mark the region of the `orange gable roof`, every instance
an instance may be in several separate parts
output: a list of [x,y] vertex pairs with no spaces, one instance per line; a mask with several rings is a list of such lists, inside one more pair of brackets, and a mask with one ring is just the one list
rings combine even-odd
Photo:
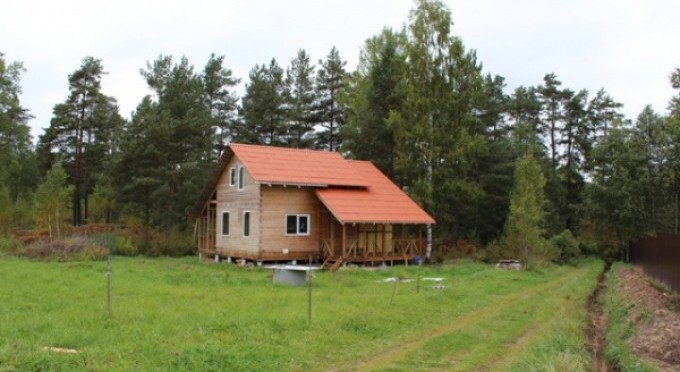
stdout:
[[296,185],[321,187],[334,186],[342,186],[363,187],[370,186],[357,170],[337,152],[319,151],[278,147],[238,144],[233,143],[228,146],[243,164],[248,172],[256,182],[263,184]]
[[231,143],[225,151],[194,209],[194,215],[198,217],[213,192],[231,157],[237,156],[254,180],[261,184],[295,185],[315,187],[315,193],[319,199],[340,222],[347,223],[435,224],[435,221],[370,162],[345,160],[339,153],[333,152]]
[[350,161],[344,160],[355,168],[371,185],[364,189],[326,188],[314,190],[321,201],[341,223],[369,223],[422,224],[434,224],[435,220],[423,210],[399,188],[392,182],[369,161]]

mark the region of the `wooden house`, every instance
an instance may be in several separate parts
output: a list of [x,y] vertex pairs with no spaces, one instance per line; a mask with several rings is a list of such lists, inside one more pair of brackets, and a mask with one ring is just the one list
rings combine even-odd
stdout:
[[378,262],[394,260],[407,260],[424,253],[423,227],[434,224],[434,220],[370,162],[346,160],[337,152],[306,150],[232,143],[226,149],[195,210],[195,236],[199,252],[225,258],[261,261],[307,260],[311,258],[323,260],[325,265],[337,267],[343,262]]

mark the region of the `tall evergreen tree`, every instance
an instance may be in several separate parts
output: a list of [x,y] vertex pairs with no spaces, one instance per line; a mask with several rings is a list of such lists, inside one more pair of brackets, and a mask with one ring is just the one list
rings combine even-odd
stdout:
[[368,40],[362,52],[358,69],[352,76],[350,83],[342,100],[347,107],[347,123],[341,130],[343,148],[359,159],[372,161],[380,170],[391,178],[395,177],[393,164],[395,141],[392,128],[388,124],[390,113],[399,111],[404,103],[405,93],[401,85],[406,73],[405,35],[386,29],[379,35]]
[[238,96],[231,90],[238,84],[240,80],[232,76],[232,71],[224,67],[224,56],[216,56],[212,53],[201,75],[204,88],[204,103],[207,107],[211,117],[211,129],[213,132],[213,150],[215,159],[219,159],[223,151],[231,137],[234,124],[236,119]]
[[340,139],[339,132],[340,128],[345,122],[345,116],[343,108],[339,105],[339,98],[346,84],[345,80],[347,75],[345,68],[346,62],[341,59],[337,49],[334,46],[329,53],[325,61],[319,60],[320,68],[317,73],[316,82],[318,102],[317,106],[320,129],[317,133],[317,137],[315,147],[332,151],[336,151],[340,145]]
[[667,179],[670,190],[668,194],[671,199],[673,226],[672,231],[676,233],[680,232],[680,68],[676,68],[669,78],[671,85],[676,91],[676,95],[671,98],[668,105],[669,113],[666,125],[670,139],[670,145],[668,149],[668,154],[670,166],[668,168],[669,173]]
[[167,202],[167,181],[168,165],[164,148],[169,141],[170,134],[163,122],[163,116],[157,110],[156,105],[148,95],[140,103],[133,114],[132,119],[125,129],[121,142],[120,153],[116,160],[113,170],[112,185],[117,191],[117,200],[120,206],[124,208],[124,213],[139,217],[142,221],[148,236],[149,229],[159,226],[163,223],[162,216],[166,212],[160,208]]
[[[175,224],[186,228],[189,213],[197,195],[203,185],[212,157],[212,125],[210,112],[204,103],[205,93],[201,76],[196,73],[184,56],[178,63],[173,63],[171,56],[160,56],[156,61],[147,64],[147,69],[140,71],[156,94],[156,101],[144,102],[141,108],[142,135],[149,135],[146,142],[155,141],[153,148],[141,149],[142,153],[149,152],[149,162],[144,166],[151,166],[156,158],[160,167],[147,176],[148,168],[130,169],[126,179],[133,183],[138,176],[140,181],[159,186],[154,189],[150,199],[156,201],[154,207],[159,219],[158,224],[167,235]],[[130,156],[136,157],[134,151],[123,156],[123,162]],[[136,204],[145,204],[144,200]],[[135,146],[134,140],[130,146]]]
[[0,52],[0,184],[5,185],[10,204],[14,204],[17,200],[34,189],[38,178],[28,122],[31,116],[21,104],[19,98],[21,92],[20,75],[25,70],[20,62],[7,63],[4,58],[4,54]]
[[286,131],[287,112],[286,107],[287,87],[285,83],[283,70],[273,58],[269,65],[256,65],[249,73],[249,82],[246,86],[246,93],[242,100],[243,122],[238,131],[236,139],[241,142],[256,144],[276,145],[284,143],[284,138]]
[[549,260],[553,259],[545,238],[544,220],[545,216],[545,199],[544,188],[546,184],[546,180],[542,172],[540,164],[534,158],[530,151],[519,161],[515,170],[514,181],[514,186],[511,194],[510,209],[504,230],[503,242],[509,254],[515,257],[523,257],[530,262],[536,260]]
[[287,145],[298,148],[308,148],[312,147],[314,125],[318,120],[314,109],[314,105],[316,101],[316,95],[314,83],[314,72],[315,66],[311,64],[309,55],[302,49],[298,51],[296,58],[291,61],[291,65],[286,74],[286,79],[288,98],[288,121],[286,139]]
[[538,89],[540,100],[542,105],[541,122],[541,129],[547,141],[549,150],[549,156],[551,160],[553,173],[557,170],[560,158],[559,153],[559,148],[561,124],[564,120],[564,105],[565,105],[570,93],[561,89],[561,81],[559,81],[554,73],[544,75],[544,83]]
[[631,239],[641,236],[653,231],[649,209],[645,207],[649,182],[647,175],[647,166],[644,143],[635,134],[634,130],[619,122],[609,128],[607,136],[601,140],[593,150],[591,160],[590,173],[592,180],[586,191],[588,227],[599,237],[600,244],[605,248],[609,247],[621,252]]
[[622,120],[623,116],[619,111],[623,105],[621,103],[614,101],[612,97],[608,95],[604,89],[600,89],[589,103],[587,110],[591,124],[589,125],[594,132],[594,141],[597,141],[599,138],[606,137],[609,129],[613,123]]
[[[49,157],[49,162],[53,161],[52,153],[56,151],[58,158],[63,160],[68,170],[70,181],[73,185],[72,212],[74,225],[79,225],[87,221],[87,200],[94,188],[94,184],[97,174],[102,172],[115,151],[115,134],[125,121],[120,117],[115,99],[105,96],[101,91],[101,77],[105,73],[100,60],[87,56],[79,69],[69,75],[69,96],[65,102],[54,106],[52,119],[49,127],[40,139],[41,154]],[[42,164],[49,165],[44,160]]]

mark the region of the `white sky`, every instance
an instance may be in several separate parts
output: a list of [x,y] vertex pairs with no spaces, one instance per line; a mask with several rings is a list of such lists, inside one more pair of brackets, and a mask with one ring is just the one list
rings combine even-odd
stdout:
[[[225,55],[225,64],[241,81],[240,93],[247,80],[249,70],[256,64],[268,63],[273,56],[285,68],[301,47],[315,60],[324,59],[334,44],[351,70],[356,66],[360,50],[366,39],[379,33],[385,27],[399,28],[407,22],[409,11],[415,5],[409,0],[216,0],[163,0],[71,1],[5,0],[0,7],[0,49],[6,61],[21,61],[27,70],[21,77],[21,103],[35,118],[30,122],[35,140],[49,124],[53,106],[65,100],[68,94],[67,76],[78,68],[85,56],[100,58],[107,73],[102,82],[103,93],[117,98],[123,117],[128,117],[144,96],[150,92],[138,71],[161,54],[172,55],[177,61],[184,54],[199,72],[211,54]],[[453,33],[462,38],[467,48],[476,50],[485,72],[505,76],[508,94],[516,87],[540,84],[545,73],[552,72],[571,90],[588,89],[592,95],[602,87],[624,106],[624,114],[633,120],[647,103],[660,113],[665,113],[668,101],[674,93],[667,78],[680,63],[680,0],[512,0],[444,0],[452,12],[454,24]]]

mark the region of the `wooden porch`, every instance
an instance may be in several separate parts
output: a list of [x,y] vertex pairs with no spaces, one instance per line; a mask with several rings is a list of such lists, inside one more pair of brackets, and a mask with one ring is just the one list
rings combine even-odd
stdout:
[[[344,264],[349,263],[362,263],[403,262],[407,265],[416,256],[423,256],[425,249],[425,243],[422,233],[422,226],[417,226],[402,224],[398,225],[388,224],[341,224],[331,216],[320,243],[323,262],[322,267],[334,271]],[[395,239],[395,234],[400,237]]]

